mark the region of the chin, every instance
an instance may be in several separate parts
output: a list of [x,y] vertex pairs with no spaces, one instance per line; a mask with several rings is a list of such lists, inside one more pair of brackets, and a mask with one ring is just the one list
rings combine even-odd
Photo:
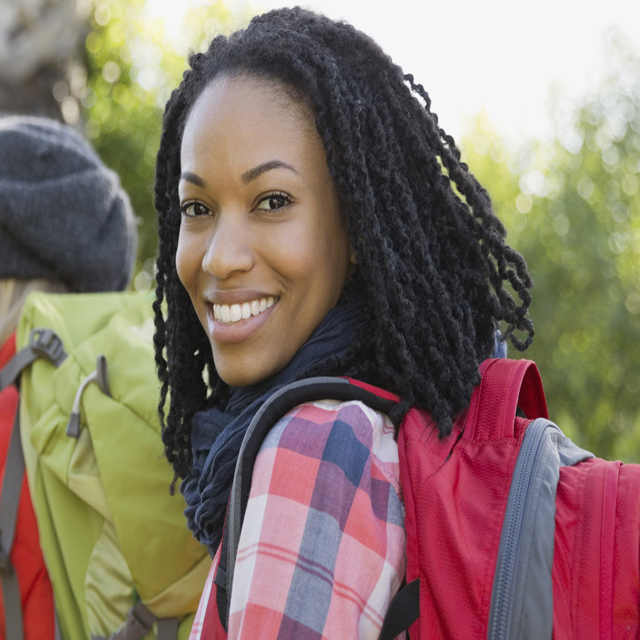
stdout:
[[258,358],[259,351],[255,349],[229,352],[214,348],[213,353],[214,365],[221,380],[226,384],[232,387],[246,387],[262,382],[285,368],[295,354],[283,353],[275,353],[271,351],[259,354],[263,356]]
[[255,371],[244,369],[239,370],[235,368],[221,367],[216,367],[217,374],[223,382],[229,386],[234,387],[244,387],[256,384],[266,379],[275,373],[275,370],[263,371],[265,370]]

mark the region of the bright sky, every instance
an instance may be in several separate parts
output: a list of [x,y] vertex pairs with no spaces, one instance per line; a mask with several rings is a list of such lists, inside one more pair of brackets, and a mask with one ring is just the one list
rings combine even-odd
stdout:
[[[445,130],[459,138],[473,115],[484,108],[500,132],[509,140],[516,143],[524,138],[550,135],[549,98],[552,86],[561,87],[570,96],[579,96],[594,82],[603,59],[604,32],[616,26],[632,43],[640,55],[640,0],[538,0],[534,2],[521,0],[390,0],[314,0],[303,5],[336,18],[344,18],[373,37],[391,57],[425,86],[432,99],[432,106]],[[288,4],[277,0],[250,0],[253,13]],[[247,12],[244,0],[225,0],[225,4],[234,11]],[[175,10],[178,0],[149,0],[160,12],[165,3]]]

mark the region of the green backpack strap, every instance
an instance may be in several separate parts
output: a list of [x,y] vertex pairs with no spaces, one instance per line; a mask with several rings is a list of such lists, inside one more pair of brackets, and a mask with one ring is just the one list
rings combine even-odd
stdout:
[[125,624],[117,631],[108,638],[92,635],[92,640],[140,640],[151,631],[153,624],[157,622],[157,640],[177,640],[179,619],[177,617],[164,619],[159,619],[140,601],[130,609]]

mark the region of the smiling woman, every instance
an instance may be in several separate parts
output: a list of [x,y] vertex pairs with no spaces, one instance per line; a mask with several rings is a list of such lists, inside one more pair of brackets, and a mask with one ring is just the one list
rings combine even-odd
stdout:
[[225,383],[237,388],[258,383],[285,367],[338,300],[355,260],[328,167],[322,141],[313,126],[312,111],[291,100],[281,84],[223,76],[211,82],[193,107],[182,135],[180,196],[182,216],[176,261],[178,275],[210,340],[216,372]]
[[[280,10],[255,18],[246,30],[214,39],[206,53],[193,55],[182,83],[167,104],[155,177],[160,243],[157,265],[156,356],[162,387],[161,413],[170,397],[163,432],[165,449],[187,502],[187,524],[215,558],[191,638],[324,638],[377,638],[389,603],[403,581],[407,564],[395,426],[412,404],[429,411],[441,437],[451,432],[453,419],[466,409],[479,376],[479,364],[493,352],[499,322],[516,347],[526,348],[534,333],[527,315],[531,284],[524,259],[504,243],[504,229],[491,210],[490,200],[462,162],[454,141],[439,128],[426,91],[389,59],[370,38],[349,26],[297,8]],[[315,375],[351,376],[387,389],[402,399],[387,415],[357,401],[303,403],[278,421],[262,445],[255,462],[226,616],[219,617],[217,584],[224,582],[220,545],[236,464],[251,421],[284,385]]]

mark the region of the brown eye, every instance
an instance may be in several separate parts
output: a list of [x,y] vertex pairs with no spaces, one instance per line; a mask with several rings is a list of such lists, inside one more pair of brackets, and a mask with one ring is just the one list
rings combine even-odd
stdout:
[[262,210],[273,211],[281,209],[290,204],[292,200],[290,196],[283,192],[273,193],[261,199],[256,209]]
[[181,212],[183,216],[190,217],[197,217],[211,214],[210,210],[202,204],[197,202],[186,202],[181,208]]

